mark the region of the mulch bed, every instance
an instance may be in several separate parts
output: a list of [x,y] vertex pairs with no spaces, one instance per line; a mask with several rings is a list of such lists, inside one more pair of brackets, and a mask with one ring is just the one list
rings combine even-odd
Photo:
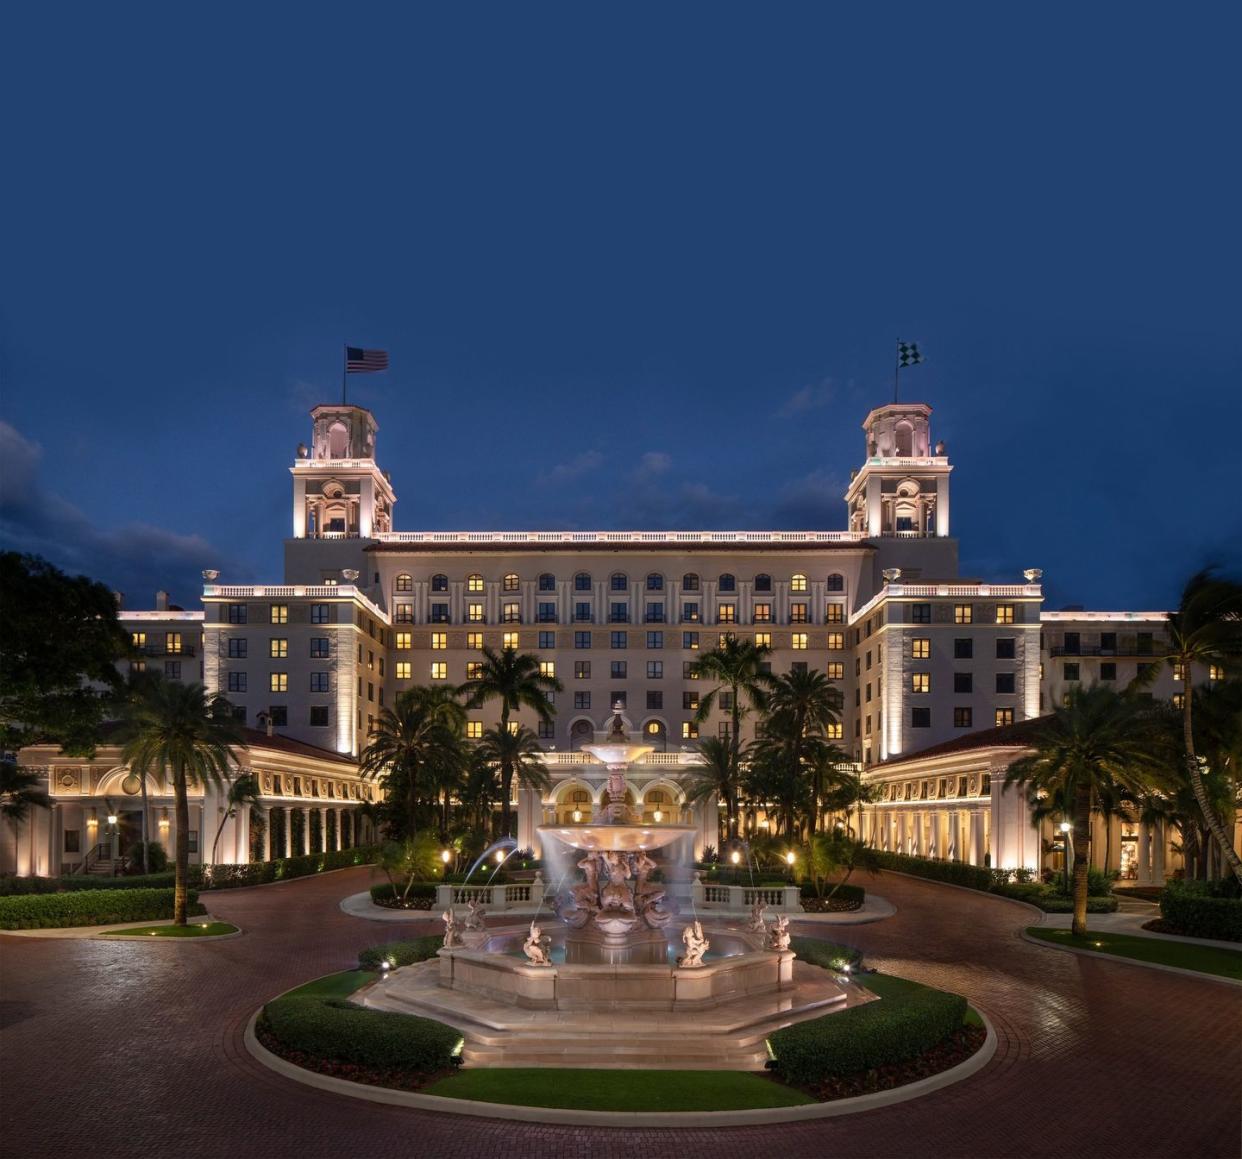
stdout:
[[859,910],[864,904],[860,901],[835,898],[805,897],[800,900],[803,912],[814,913],[837,912],[851,912]]
[[375,905],[385,908],[403,910],[431,910],[436,899],[429,897],[415,897],[403,903],[400,899],[372,899]]
[[824,1102],[893,1089],[938,1074],[962,1063],[981,1048],[986,1038],[986,1031],[983,1027],[965,1026],[935,1047],[918,1057],[905,1062],[851,1075],[834,1078],[818,1084],[809,1084],[800,1088],[818,1101]]

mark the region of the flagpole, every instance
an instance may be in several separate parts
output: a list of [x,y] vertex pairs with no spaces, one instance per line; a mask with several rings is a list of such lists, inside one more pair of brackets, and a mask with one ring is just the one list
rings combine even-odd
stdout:
[[898,402],[899,372],[901,363],[900,352],[900,340],[897,349],[897,353],[895,358],[894,379],[894,404]]
[[347,374],[348,348],[347,344],[343,344],[342,353],[342,406],[347,405]]

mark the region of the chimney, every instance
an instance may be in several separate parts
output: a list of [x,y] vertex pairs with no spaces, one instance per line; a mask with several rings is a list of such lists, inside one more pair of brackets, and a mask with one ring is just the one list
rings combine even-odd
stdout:
[[155,610],[160,611],[167,611],[169,602],[169,593],[164,590],[160,590],[155,593]]
[[112,593],[117,609],[121,611],[124,607],[124,593],[118,590]]

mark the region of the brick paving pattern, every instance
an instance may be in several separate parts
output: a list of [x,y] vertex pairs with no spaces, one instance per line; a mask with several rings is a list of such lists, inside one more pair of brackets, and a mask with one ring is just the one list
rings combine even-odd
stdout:
[[879,924],[845,928],[837,939],[861,946],[871,965],[965,995],[992,1019],[1001,1038],[996,1056],[983,1072],[962,1084],[897,1107],[813,1123],[713,1130],[596,1129],[509,1123],[390,1108],[319,1092],[276,1076],[250,1059],[242,1042],[244,1024],[260,1002],[311,977],[353,966],[358,949],[434,928],[371,922],[341,914],[337,902],[369,884],[370,870],[360,869],[269,887],[207,895],[212,914],[246,928],[245,937],[214,943],[59,941],[0,937],[0,1154],[27,1157],[83,1152],[93,1158],[182,1156],[317,1159],[322,1156],[537,1157],[615,1156],[944,1157],[1237,1157],[1242,1149],[1242,993],[1222,985],[1032,946],[1018,937],[1033,917],[1023,906],[886,874],[872,888],[898,905],[898,915]]

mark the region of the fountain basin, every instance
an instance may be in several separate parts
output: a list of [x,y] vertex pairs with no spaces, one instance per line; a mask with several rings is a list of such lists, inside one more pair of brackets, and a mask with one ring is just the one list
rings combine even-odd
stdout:
[[638,760],[654,751],[654,746],[642,744],[629,743],[623,739],[582,746],[582,750],[590,754],[609,767],[624,766]]
[[625,852],[654,850],[668,845],[682,837],[696,832],[695,827],[683,825],[591,824],[539,826],[537,832],[544,841],[550,836],[573,848],[584,851],[618,851]]

